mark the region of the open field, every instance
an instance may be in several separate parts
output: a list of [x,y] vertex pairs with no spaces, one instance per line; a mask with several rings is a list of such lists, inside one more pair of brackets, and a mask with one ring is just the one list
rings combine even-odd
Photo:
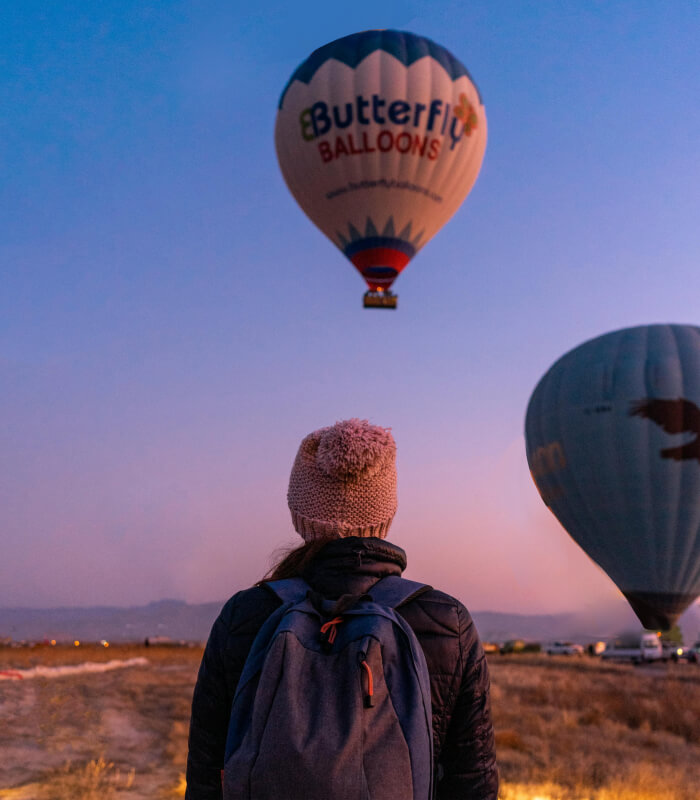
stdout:
[[492,668],[492,699],[504,800],[528,800],[536,798],[559,800],[696,800],[700,795],[700,668],[693,664],[657,664],[641,667],[605,663],[586,657],[506,656],[489,660]]
[[[696,800],[700,795],[700,666],[689,664],[671,664],[640,668],[607,664],[587,658],[528,656],[491,656],[492,687],[503,800]],[[101,673],[0,681],[0,800],[104,800],[174,798],[183,796],[189,706],[201,652],[198,648],[108,647],[0,649],[0,671],[144,657],[149,662]]]

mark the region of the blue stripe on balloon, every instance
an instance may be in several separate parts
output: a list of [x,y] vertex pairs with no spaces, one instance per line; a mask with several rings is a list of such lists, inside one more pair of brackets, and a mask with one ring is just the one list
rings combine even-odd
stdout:
[[377,236],[364,238],[350,242],[343,250],[344,254],[349,258],[359,252],[375,248],[388,248],[396,250],[405,254],[411,258],[415,255],[416,249],[411,243],[398,238]]
[[376,279],[387,278],[395,278],[399,273],[395,268],[384,266],[371,266],[363,269],[362,273],[364,276]]
[[430,56],[443,67],[453,81],[462,76],[468,77],[479,92],[466,67],[447,50],[431,40],[411,33],[391,30],[371,30],[344,37],[329,43],[314,51],[295,71],[282,92],[278,108],[282,108],[284,98],[291,84],[296,80],[308,84],[318,69],[330,59],[335,59],[354,69],[365,57],[378,50],[382,50],[394,56],[407,67],[424,56]]

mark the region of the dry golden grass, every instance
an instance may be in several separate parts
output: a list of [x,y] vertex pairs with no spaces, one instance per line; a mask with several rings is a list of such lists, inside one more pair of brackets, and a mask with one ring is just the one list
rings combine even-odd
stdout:
[[79,797],[83,800],[113,800],[119,791],[128,791],[133,785],[136,772],[132,769],[124,775],[113,763],[107,762],[102,758],[92,760],[85,764],[76,768],[69,765],[56,773],[40,787],[40,797],[44,800]]
[[656,665],[637,668],[630,665],[603,664],[595,659],[558,658],[531,656],[497,657],[491,657],[492,697],[499,764],[503,783],[502,800],[528,800],[539,797],[543,800],[696,800],[700,795],[700,670],[696,665],[680,664]]
[[55,667],[86,662],[147,658],[150,663],[103,673],[3,681],[0,686],[0,800],[111,800],[115,798],[172,798],[182,796],[191,696],[201,655],[200,648],[120,646],[93,648],[49,648],[0,650],[0,669],[26,669],[37,665]]
[[[631,666],[602,664],[597,660],[497,655],[490,657],[493,706],[502,783],[501,800],[696,800],[700,795],[700,666],[683,664],[636,668]],[[182,797],[191,694],[202,649],[130,646],[0,650],[0,669],[21,669],[117,659],[147,658],[150,664],[104,673],[0,683],[0,800],[149,800]]]

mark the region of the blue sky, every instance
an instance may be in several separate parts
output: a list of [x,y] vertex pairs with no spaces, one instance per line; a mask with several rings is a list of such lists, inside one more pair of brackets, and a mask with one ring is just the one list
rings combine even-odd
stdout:
[[[0,562],[0,606],[144,602],[169,595],[195,601],[223,598],[261,576],[271,550],[293,539],[285,499],[287,477],[299,440],[310,430],[353,415],[393,428],[399,451],[399,511],[391,538],[407,548],[411,575],[445,587],[475,609],[556,611],[621,601],[611,584],[565,535],[538,499],[527,474],[522,431],[527,398],[544,371],[571,346],[611,329],[649,322],[697,322],[700,187],[698,5],[691,2],[375,2],[353,4],[74,2],[0,4],[0,522],[5,551]],[[280,176],[272,134],[279,94],[295,67],[320,44],[351,32],[380,26],[414,31],[440,42],[465,63],[484,97],[490,135],[481,175],[463,207],[397,280],[400,307],[395,314],[361,310],[361,278],[299,210]]]

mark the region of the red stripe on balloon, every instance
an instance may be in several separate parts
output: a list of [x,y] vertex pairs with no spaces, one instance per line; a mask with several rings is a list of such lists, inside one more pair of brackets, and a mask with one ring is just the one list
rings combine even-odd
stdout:
[[[394,280],[410,260],[410,256],[398,250],[380,247],[367,249],[354,254],[350,260],[363,276],[371,291],[386,290],[390,288]],[[384,277],[366,275],[365,270],[372,267],[389,267],[396,270],[396,275]]]
[[381,248],[372,248],[358,252],[350,258],[352,262],[360,271],[368,267],[385,266],[393,268],[400,272],[410,260],[409,256],[398,250],[380,247]]

